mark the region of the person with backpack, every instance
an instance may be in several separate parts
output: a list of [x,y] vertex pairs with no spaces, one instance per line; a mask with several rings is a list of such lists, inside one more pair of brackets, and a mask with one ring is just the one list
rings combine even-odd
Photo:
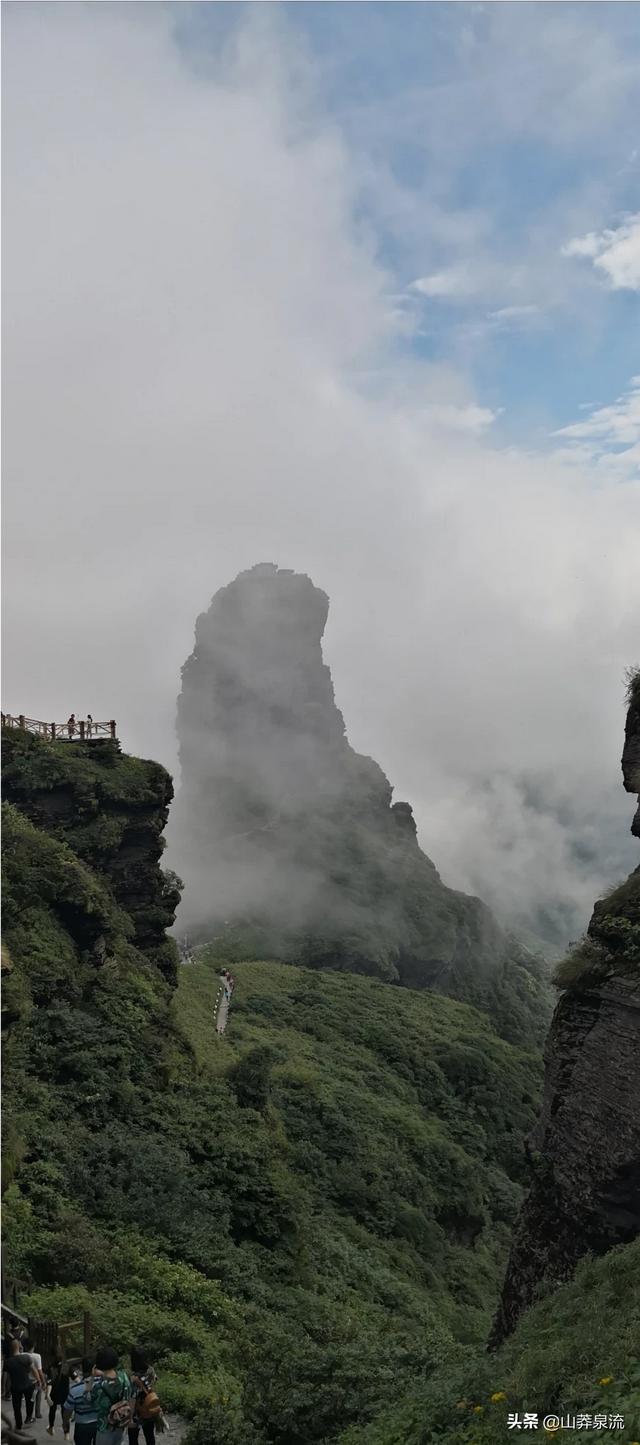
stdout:
[[133,1345],[130,1354],[132,1383],[136,1391],[134,1424],[128,1430],[129,1445],[138,1445],[141,1426],[146,1445],[156,1445],[156,1427],[163,1418],[162,1406],[154,1388],[157,1378],[156,1372],[150,1364],[144,1351],[137,1345]]
[[94,1445],[97,1432],[97,1411],[91,1399],[91,1391],[94,1381],[92,1373],[93,1361],[90,1357],[85,1357],[82,1361],[81,1375],[70,1382],[64,1409],[64,1421],[70,1420],[72,1415],[75,1417],[74,1438],[75,1445]]
[[103,1347],[96,1352],[96,1362],[92,1372],[93,1382],[90,1392],[90,1398],[97,1415],[96,1445],[120,1445],[125,1430],[133,1425],[135,1412],[135,1389],[128,1374],[119,1364],[117,1352],[110,1347]]

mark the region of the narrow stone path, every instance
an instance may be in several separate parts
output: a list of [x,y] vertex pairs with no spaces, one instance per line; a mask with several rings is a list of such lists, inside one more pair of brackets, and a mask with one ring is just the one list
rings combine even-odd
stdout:
[[223,993],[219,1003],[216,1018],[216,1028],[218,1033],[223,1034],[227,1025],[229,1010],[229,999],[223,991]]

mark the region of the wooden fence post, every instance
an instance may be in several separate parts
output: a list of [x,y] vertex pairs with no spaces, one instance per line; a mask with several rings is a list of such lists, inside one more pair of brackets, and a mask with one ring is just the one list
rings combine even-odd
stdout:
[[116,736],[116,723],[113,719],[109,721],[110,734],[111,738],[115,740]]
[[19,725],[21,729],[25,729],[25,716],[20,714],[19,719]]
[[53,721],[51,724],[51,736],[52,740],[55,740],[56,736],[56,725]]
[[85,734],[85,723],[84,719],[79,721],[79,726],[80,740],[84,742]]

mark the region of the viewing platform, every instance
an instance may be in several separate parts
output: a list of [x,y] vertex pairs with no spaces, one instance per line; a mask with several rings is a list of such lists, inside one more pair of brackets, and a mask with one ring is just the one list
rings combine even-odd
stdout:
[[116,720],[112,719],[107,721],[94,721],[91,717],[76,719],[74,714],[65,722],[49,722],[20,715],[14,715],[1,713],[2,726],[26,731],[49,741],[88,742],[107,738],[117,742]]

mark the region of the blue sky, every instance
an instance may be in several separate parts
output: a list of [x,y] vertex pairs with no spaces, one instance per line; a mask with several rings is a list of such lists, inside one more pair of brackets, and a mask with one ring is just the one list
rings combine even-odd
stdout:
[[[449,362],[469,380],[479,405],[495,414],[495,439],[544,447],[556,429],[575,423],[586,406],[604,406],[623,394],[638,369],[638,306],[640,230],[634,230],[635,265],[631,281],[562,250],[576,238],[613,232],[608,249],[615,264],[615,234],[640,210],[640,11],[636,5],[312,3],[268,7],[283,50],[297,43],[306,63],[306,79],[316,113],[337,126],[360,177],[360,215],[370,229],[376,256],[387,268],[406,323],[398,348],[435,363]],[[246,22],[250,7],[201,5],[180,15],[179,28],[186,53],[220,52]],[[442,294],[423,296],[412,283],[442,275]]]

